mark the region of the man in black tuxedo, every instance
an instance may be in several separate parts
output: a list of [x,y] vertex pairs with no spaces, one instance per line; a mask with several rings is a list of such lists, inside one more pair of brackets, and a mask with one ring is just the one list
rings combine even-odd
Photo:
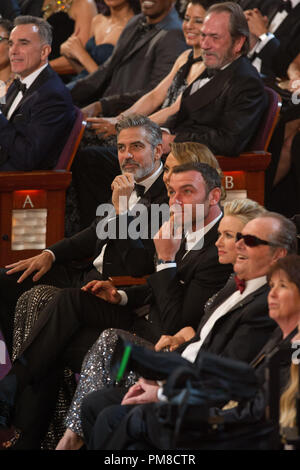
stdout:
[[[237,258],[234,267],[237,279],[231,278],[225,286],[216,296],[206,310],[202,318],[196,335],[191,341],[180,346],[179,351],[184,358],[191,362],[197,362],[201,357],[201,350],[250,363],[268,340],[272,332],[276,327],[276,323],[269,318],[267,299],[268,289],[266,275],[271,264],[281,257],[296,250],[296,231],[293,223],[279,214],[273,213],[266,213],[246,224],[236,243]],[[154,382],[142,378],[128,390],[121,387],[115,388],[114,391],[106,389],[92,393],[85,398],[82,409],[83,428],[88,449],[100,449],[104,447],[112,432],[116,427],[116,420],[120,426],[120,421],[132,409],[132,405],[137,405],[164,400],[161,387]],[[164,337],[160,342],[160,348],[172,345],[172,337]],[[133,422],[133,430],[141,430],[142,423]],[[122,407],[118,404],[122,401]]]
[[257,69],[264,77],[268,78],[285,77],[288,66],[294,59],[300,51],[300,2],[297,0],[272,0],[263,2],[255,8],[248,9],[244,12],[248,22],[251,37],[251,50],[248,56]]
[[[10,346],[14,311],[17,300],[22,293],[38,283],[53,285],[62,288],[81,287],[91,279],[106,279],[110,276],[121,275],[141,276],[153,272],[154,268],[154,245],[150,235],[151,225],[152,205],[168,203],[166,188],[163,181],[161,132],[160,127],[144,116],[131,115],[119,122],[118,131],[119,160],[122,174],[117,176],[112,184],[112,200],[113,206],[100,207],[105,217],[107,209],[113,209],[109,226],[112,235],[107,238],[107,231],[104,226],[104,236],[98,238],[100,227],[99,222],[104,222],[107,218],[97,217],[90,226],[72,237],[61,240],[36,256],[15,263],[8,269],[1,269],[0,284],[1,307],[0,311],[1,325],[6,340]],[[126,233],[119,233],[119,226],[128,231],[130,224],[138,214],[125,212],[126,207],[120,212],[119,201],[120,195],[131,211],[137,203],[142,204],[146,212],[146,221],[149,228],[140,231],[145,236],[134,239],[128,237]],[[135,181],[141,184],[144,191],[143,195],[137,193]],[[70,266],[73,261],[78,261],[78,267]],[[88,262],[88,258],[93,258],[93,262]],[[29,276],[34,273],[33,279]]]
[[6,102],[3,106],[0,115],[0,171],[26,171],[42,169],[50,169],[54,167],[72,128],[75,118],[75,111],[70,94],[58,76],[48,65],[48,59],[51,49],[52,34],[50,26],[45,20],[29,16],[20,16],[15,21],[9,40],[9,54],[12,72],[18,75],[19,79],[15,80],[9,88],[6,98]]
[[[122,328],[134,332],[148,340],[154,342],[164,333],[172,334],[180,328],[188,324],[196,326],[207,299],[223,286],[231,271],[231,266],[218,264],[216,245],[218,222],[223,214],[219,206],[221,181],[216,170],[205,164],[187,164],[176,168],[170,179],[170,205],[176,204],[176,213],[162,226],[155,241],[157,260],[157,272],[148,277],[148,286],[139,286],[123,291],[117,291],[110,281],[100,281],[96,279],[88,283],[81,289],[62,289],[41,313],[25,345],[21,356],[14,364],[9,374],[0,385],[0,403],[7,401],[6,386],[12,377],[17,378],[18,384],[17,399],[26,389],[27,385],[40,383],[47,379],[47,374],[58,370],[65,363],[75,370],[79,370],[84,355],[101,331],[110,327]],[[182,215],[184,224],[189,230],[181,245],[181,224],[179,224],[180,236],[166,235]],[[8,423],[10,412],[5,416],[5,403],[2,408],[2,424]],[[191,212],[184,209],[188,204],[192,207]],[[203,212],[199,215],[198,208],[203,206]]]

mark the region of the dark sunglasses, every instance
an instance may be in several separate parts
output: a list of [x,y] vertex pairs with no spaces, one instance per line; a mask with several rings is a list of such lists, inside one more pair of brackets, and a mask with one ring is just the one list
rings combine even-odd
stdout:
[[6,37],[0,36],[0,43],[5,40],[8,40],[10,38]]
[[237,232],[236,235],[236,241],[243,239],[246,246],[247,245],[249,247],[256,247],[260,245],[277,246],[273,243],[265,240],[263,240],[253,235],[249,235],[247,234],[245,235],[239,232]]

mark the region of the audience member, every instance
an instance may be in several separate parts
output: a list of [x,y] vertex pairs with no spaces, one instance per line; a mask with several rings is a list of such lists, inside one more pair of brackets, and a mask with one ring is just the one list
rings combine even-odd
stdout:
[[70,94],[56,74],[48,65],[48,57],[51,50],[51,28],[43,19],[27,16],[15,19],[15,26],[9,37],[9,55],[12,72],[19,75],[20,79],[13,82],[7,93],[6,102],[2,107],[2,112],[0,116],[0,170],[5,171],[44,169],[53,168],[63,147],[74,122],[75,113]]
[[181,29],[181,21],[174,7],[174,0],[153,0],[151,3],[145,0],[140,0],[142,14],[134,16],[124,29],[115,47],[112,56],[96,72],[77,82],[72,91],[73,101],[82,106],[90,104],[85,110],[86,115],[95,116],[101,113],[106,116],[115,116],[128,107],[147,92],[152,89],[167,75],[178,56],[186,47]]
[[[267,341],[276,324],[268,315],[267,300],[268,290],[266,282],[266,275],[271,265],[289,253],[295,252],[296,246],[295,227],[293,223],[276,213],[264,213],[259,217],[252,220],[245,225],[241,232],[237,233],[236,251],[237,255],[234,265],[234,271],[237,276],[237,280],[231,279],[212,301],[201,320],[196,336],[188,343],[184,343],[182,357],[191,362],[196,362],[202,351],[206,351],[227,357],[248,362],[252,361]],[[98,449],[103,448],[111,432],[115,427],[113,423],[117,415],[119,421],[132,409],[131,405],[154,402],[158,401],[160,387],[155,383],[142,378],[127,391],[124,387],[102,390],[91,394],[83,401],[82,416],[82,423],[86,443],[90,449]],[[112,407],[121,401],[123,406]]]
[[14,78],[14,75],[11,70],[11,66],[9,58],[9,49],[8,45],[9,37],[11,31],[13,27],[12,23],[8,20],[0,18],[0,79],[0,93],[1,101],[4,102],[6,93]]
[[[86,76],[90,73],[95,72],[99,66],[109,58],[120,35],[130,18],[135,14],[139,13],[140,9],[138,0],[121,0],[112,4],[109,1],[104,14],[99,12],[93,19],[91,25],[90,37],[85,46],[76,33],[69,37],[60,47],[61,54],[65,56],[71,63],[77,75],[73,78],[68,86],[69,89],[73,88],[77,80]],[[102,2],[106,6],[105,0]]]
[[15,17],[17,17],[21,13],[19,5],[17,0],[1,0],[0,11],[0,15],[3,19],[7,19],[11,21],[13,21]]
[[[56,449],[61,450],[78,448],[83,445],[80,412],[82,400],[87,394],[105,387],[113,383],[113,378],[111,372],[111,359],[114,352],[120,330],[110,329],[103,332],[86,356],[83,363],[79,383],[66,420],[67,429]],[[219,235],[216,244],[218,251],[219,263],[224,264],[234,264],[236,256],[235,247],[235,237],[237,232],[241,230],[248,221],[263,213],[265,209],[255,202],[248,199],[243,199],[225,203],[224,208],[224,215],[220,222],[218,231]],[[191,143],[171,143],[172,152],[168,157],[165,164],[168,170],[165,174],[165,183],[168,184],[170,177],[169,172],[175,162],[180,163],[179,157],[183,158],[196,158],[192,150],[203,144]],[[162,336],[154,348],[158,351],[168,347],[171,351],[177,348],[178,338],[182,338],[186,341],[190,340],[196,333],[192,327],[187,326],[174,336]],[[128,340],[137,344],[145,345],[145,341],[135,335],[125,334]],[[137,378],[131,370],[124,379],[126,386],[132,384]],[[205,161],[208,155],[204,154]],[[213,301],[209,300],[206,306]],[[147,343],[150,348],[154,347]]]
[[[222,213],[219,206],[220,192],[220,182],[217,172],[206,164],[198,163],[175,168],[171,178],[173,191],[169,188],[171,206],[176,200],[178,205],[192,204],[193,211],[183,211],[183,223],[198,231],[189,234],[189,250],[181,260],[184,250],[178,251],[182,240],[171,234],[169,238],[157,238],[155,241],[159,270],[148,278],[149,285],[126,289],[126,294],[115,290],[110,281],[91,281],[81,289],[62,289],[41,313],[23,348],[22,354],[15,362],[9,375],[1,383],[1,396],[3,415],[2,424],[8,423],[11,417],[7,407],[6,384],[18,376],[18,390],[16,400],[22,400],[22,391],[26,397],[28,386],[35,384],[38,388],[53,374],[57,374],[60,366],[67,363],[74,371],[78,369],[89,346],[94,342],[101,331],[109,327],[115,327],[133,331],[145,338],[155,342],[163,332],[172,333],[185,324],[195,325],[199,319],[199,313],[207,299],[211,295],[223,285],[230,272],[230,265],[218,265],[215,245],[217,226]],[[144,306],[144,314],[149,313],[148,320],[135,314],[135,308]],[[173,225],[174,215],[159,231],[158,237]],[[205,214],[200,216],[196,208],[195,204],[203,204]],[[99,291],[110,299],[114,305],[99,297]],[[204,222],[206,235],[203,241],[203,230],[198,228]],[[191,194],[185,194],[185,188],[188,184]],[[25,361],[28,366],[23,376]],[[150,310],[145,307],[150,301]],[[10,398],[15,393],[10,389]],[[44,402],[44,417],[47,412]],[[122,297],[122,305],[118,305]],[[71,355],[67,357],[71,347]],[[37,357],[36,349],[40,350]],[[26,407],[33,407],[32,403]]]

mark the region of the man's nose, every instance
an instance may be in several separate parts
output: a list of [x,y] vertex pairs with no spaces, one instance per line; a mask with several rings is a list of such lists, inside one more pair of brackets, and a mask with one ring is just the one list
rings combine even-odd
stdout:
[[203,49],[209,49],[210,47],[211,41],[210,43],[210,38],[207,36],[202,37],[204,36],[202,36],[200,43],[200,44]]

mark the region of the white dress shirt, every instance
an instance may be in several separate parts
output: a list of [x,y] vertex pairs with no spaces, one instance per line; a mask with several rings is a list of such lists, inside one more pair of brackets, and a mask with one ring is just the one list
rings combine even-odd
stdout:
[[183,351],[182,356],[183,357],[191,362],[194,362],[200,349],[201,349],[203,343],[213,328],[218,319],[225,315],[229,311],[236,305],[250,294],[258,289],[267,283],[266,275],[258,278],[246,281],[246,286],[244,292],[240,293],[238,289],[221,304],[212,314],[202,328],[200,333],[200,337],[199,341],[191,344]]
[[[48,65],[48,62],[41,67],[33,72],[29,75],[23,79],[20,78],[21,83],[26,84],[27,89],[29,88],[39,75]],[[7,119],[9,120],[15,110],[22,99],[23,98],[23,94],[20,90],[19,92],[15,98],[7,114]]]

